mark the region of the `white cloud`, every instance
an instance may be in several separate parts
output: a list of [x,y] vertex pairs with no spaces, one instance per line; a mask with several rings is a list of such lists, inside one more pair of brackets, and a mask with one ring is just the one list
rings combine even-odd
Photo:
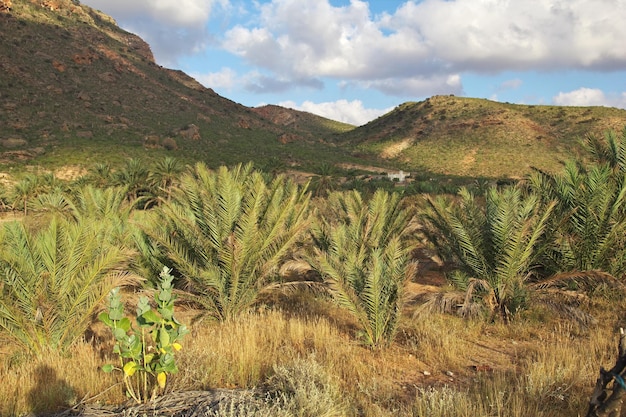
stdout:
[[194,74],[196,73],[189,74],[199,82],[205,86],[209,88],[216,89],[231,90],[236,84],[238,79],[237,74],[234,70],[230,68],[224,67],[220,71],[211,73],[201,74]]
[[514,90],[519,88],[523,83],[522,79],[516,78],[515,79],[507,80],[503,82],[498,86],[497,90],[499,91]]
[[130,1],[126,0],[83,0],[83,3],[95,8],[116,16],[122,16],[120,20],[134,19],[140,17],[144,18],[148,17],[155,21],[172,26],[186,27],[201,26],[208,20],[212,7],[216,4],[227,5],[229,1],[221,0],[134,0]]
[[584,87],[570,92],[561,92],[557,95],[553,97],[553,104],[567,106],[604,106],[611,107],[626,108],[626,92],[620,93],[622,94],[606,95],[601,89],[585,88]]
[[[438,0],[408,1],[392,13],[372,16],[367,2],[354,0],[344,7],[334,7],[326,0],[307,2],[299,0],[275,0],[259,5],[261,15],[252,27],[238,26],[225,33],[223,47],[248,61],[285,79],[308,79],[326,77],[364,83],[387,93],[396,94],[420,91],[423,95],[458,91],[460,83],[447,85],[440,80],[464,72],[492,73],[506,70],[553,69],[570,68],[609,70],[626,68],[626,48],[619,48],[626,36],[626,2],[618,0],[543,0],[519,1],[493,0]],[[433,88],[416,87],[420,83]]]
[[304,101],[300,106],[292,101],[287,101],[279,103],[280,106],[308,112],[334,120],[359,126],[364,124],[392,110],[394,108],[380,109],[370,109],[364,108],[363,103],[359,100],[350,101],[343,99],[333,102],[328,102],[316,103],[309,101]]
[[[123,27],[142,36],[151,46],[158,61],[165,65],[175,65],[180,56],[192,54],[210,45],[216,45],[240,57],[255,68],[256,74],[242,77],[244,89],[255,93],[282,92],[301,86],[317,89],[323,88],[323,80],[330,78],[340,85],[363,87],[402,97],[426,96],[436,94],[462,94],[461,73],[492,74],[505,71],[534,71],[567,69],[613,71],[626,70],[626,48],[621,47],[626,36],[626,0],[407,0],[395,9],[378,15],[373,14],[367,1],[353,0],[342,6],[333,6],[329,0],[249,0],[245,1],[211,0],[82,0],[87,4],[114,15]],[[505,81],[495,92],[519,88],[521,80]],[[211,82],[228,83],[228,77],[221,71],[212,75]],[[221,27],[211,28],[217,22]]]
[[386,94],[398,96],[427,96],[441,94],[461,94],[463,90],[460,74],[443,74],[441,75],[432,75],[428,77],[417,77],[395,78],[381,79],[358,83],[363,87],[376,89]]
[[177,58],[183,55],[188,55],[203,49],[210,40],[206,26],[210,18],[212,10],[217,6],[229,8],[229,0],[83,0],[84,4],[102,11],[115,17],[119,24],[127,30],[136,34],[143,38],[151,47],[157,60],[164,65],[175,65]]

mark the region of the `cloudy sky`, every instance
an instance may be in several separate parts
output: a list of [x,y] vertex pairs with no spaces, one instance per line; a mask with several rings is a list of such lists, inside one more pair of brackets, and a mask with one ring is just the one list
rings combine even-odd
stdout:
[[139,35],[149,43],[159,64],[184,71],[223,96],[247,106],[275,104],[311,112],[360,126],[406,101],[418,101],[437,94],[450,94],[523,104],[600,105],[626,108],[626,0],[207,0],[82,0],[83,4],[102,10],[116,19],[120,26]]

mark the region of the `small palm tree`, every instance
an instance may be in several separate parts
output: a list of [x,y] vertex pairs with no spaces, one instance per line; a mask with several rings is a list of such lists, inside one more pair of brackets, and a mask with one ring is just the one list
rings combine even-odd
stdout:
[[403,294],[405,283],[414,273],[414,264],[409,262],[409,248],[404,238],[413,211],[402,206],[400,196],[380,190],[375,193],[370,201],[365,202],[359,192],[333,193],[329,196],[326,210],[319,211],[311,231],[314,247],[309,260],[312,266],[319,271],[334,299],[357,319],[362,329],[362,335],[366,344],[376,348],[389,343],[395,335],[404,299]]
[[622,173],[626,172],[626,127],[619,137],[615,131],[606,131],[603,138],[593,135],[588,135],[583,143],[585,149],[591,157],[593,163],[597,165],[607,165],[615,172],[621,171]]
[[315,170],[316,176],[312,180],[310,186],[313,192],[316,197],[323,197],[327,196],[329,192],[333,191],[334,186],[335,186],[333,177],[335,174],[336,170],[333,165],[326,162],[323,162],[317,166]]
[[88,182],[99,188],[103,188],[111,185],[113,178],[113,172],[110,164],[106,163],[98,163],[89,169],[87,176]]
[[106,226],[95,222],[77,223],[53,219],[47,228],[39,232],[30,232],[22,223],[8,223],[2,231],[0,245],[0,329],[15,343],[27,351],[41,356],[49,350],[65,350],[83,336],[99,306],[113,288],[135,282],[132,276],[122,269],[129,260],[130,252],[108,243]]
[[128,200],[134,205],[141,204],[140,197],[147,198],[151,198],[151,191],[149,185],[149,177],[150,173],[148,169],[142,161],[138,159],[130,158],[126,163],[122,169],[114,173],[113,178],[113,185],[126,187]]
[[595,165],[585,168],[571,161],[566,163],[564,170],[556,175],[537,171],[529,177],[529,187],[546,201],[554,199],[557,203],[551,227],[554,231],[554,245],[544,258],[543,263],[552,272],[602,270],[615,276],[619,277],[626,273],[626,172],[609,164]]
[[[297,240],[308,225],[308,211],[309,197],[305,190],[280,175],[268,183],[259,171],[254,171],[251,165],[240,165],[230,169],[222,167],[215,172],[211,171],[203,164],[198,163],[192,173],[186,173],[181,177],[179,186],[173,190],[172,200],[157,209],[157,219],[149,226],[144,228],[147,235],[158,247],[166,260],[183,279],[187,287],[194,295],[193,299],[204,306],[208,315],[219,320],[229,319],[243,311],[256,301],[260,293],[272,284],[279,264],[296,246]],[[145,252],[151,252],[153,257],[156,252],[153,245]]]
[[168,156],[163,159],[158,161],[149,176],[150,181],[159,192],[161,196],[157,199],[163,199],[163,193],[165,196],[165,200],[169,201],[171,197],[171,193],[174,186],[184,167],[178,159]]
[[11,193],[11,197],[13,208],[23,210],[24,215],[28,215],[28,207],[33,198],[42,190],[42,185],[38,177],[34,175],[28,175],[19,181],[14,185]]
[[505,321],[527,302],[527,286],[540,253],[549,219],[554,210],[555,203],[541,204],[536,195],[523,195],[520,187],[509,187],[501,190],[492,187],[485,193],[483,205],[465,187],[459,191],[459,201],[453,202],[442,197],[427,199],[429,208],[423,215],[426,235],[439,251],[444,259],[457,265],[459,272],[451,277],[455,285],[466,292],[466,298],[462,306],[462,313],[469,314],[476,306],[477,296],[491,312],[491,320],[498,315]]
[[55,215],[59,215],[65,217],[70,217],[74,209],[73,205],[66,195],[60,189],[56,189],[51,192],[40,194],[36,197],[32,203],[32,210],[37,213],[41,214],[45,213]]

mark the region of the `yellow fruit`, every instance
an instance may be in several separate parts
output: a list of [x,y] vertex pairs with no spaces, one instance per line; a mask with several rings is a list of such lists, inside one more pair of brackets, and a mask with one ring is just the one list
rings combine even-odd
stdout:
[[166,382],[167,377],[165,372],[160,372],[157,376],[157,380],[158,384],[161,389],[165,388]]

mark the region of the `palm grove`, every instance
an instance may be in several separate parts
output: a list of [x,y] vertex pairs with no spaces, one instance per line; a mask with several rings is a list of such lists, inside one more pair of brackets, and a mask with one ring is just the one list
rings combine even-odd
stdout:
[[[567,161],[560,173],[535,172],[512,186],[460,189],[456,195],[406,196],[380,189],[370,193],[352,190],[312,192],[282,175],[270,175],[246,165],[211,170],[202,163],[186,167],[170,156],[149,167],[134,158],[117,170],[101,163],[73,183],[62,182],[51,175],[28,175],[2,193],[3,204],[25,214],[21,221],[6,222],[0,231],[0,326],[3,338],[33,355],[42,356],[51,350],[71,351],[73,345],[83,338],[115,288],[149,292],[158,287],[162,268],[170,268],[179,297],[207,318],[226,322],[259,305],[267,294],[305,287],[321,297],[330,297],[359,324],[354,338],[373,349],[383,349],[393,342],[407,297],[405,287],[418,271],[411,254],[416,245],[432,246],[448,266],[450,286],[426,300],[422,305],[474,319],[509,322],[536,305],[548,306],[587,324],[594,319],[579,308],[575,294],[593,294],[599,287],[621,288],[626,270],[625,246],[626,208],[626,130],[620,135],[609,133],[603,138],[589,137],[585,142],[588,152],[584,159]],[[289,259],[305,260],[316,273],[311,280],[283,280],[278,270]]]

